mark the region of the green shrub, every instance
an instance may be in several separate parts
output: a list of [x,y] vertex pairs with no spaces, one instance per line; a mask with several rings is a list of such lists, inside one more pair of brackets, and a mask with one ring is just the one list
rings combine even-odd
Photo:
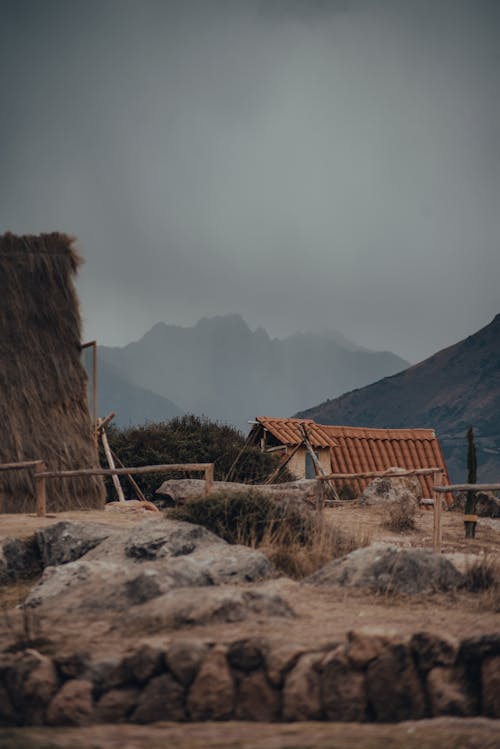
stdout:
[[[139,466],[175,463],[214,463],[214,475],[216,480],[223,480],[245,444],[245,436],[234,427],[191,415],[187,415],[167,422],[152,423],[125,428],[108,428],[108,437],[111,448],[125,466]],[[277,466],[279,458],[276,454],[262,453],[258,447],[246,447],[237,462],[232,481],[251,484],[262,483]],[[203,474],[181,473],[135,475],[135,480],[148,499],[154,499],[156,489],[168,478],[200,478]],[[293,479],[285,469],[279,476],[279,482]],[[108,497],[114,497],[112,483],[108,480]],[[101,465],[106,465],[105,455],[101,455]],[[126,496],[133,496],[133,492],[126,490]]]

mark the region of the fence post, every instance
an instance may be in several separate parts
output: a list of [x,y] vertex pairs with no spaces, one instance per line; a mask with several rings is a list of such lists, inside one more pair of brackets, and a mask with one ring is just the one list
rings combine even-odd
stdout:
[[204,496],[208,496],[213,489],[214,479],[214,464],[208,464],[205,469],[205,479]]
[[[439,492],[433,491],[434,505],[433,522],[433,549],[435,553],[440,553],[441,551],[442,532],[441,523],[442,501],[441,495]],[[434,486],[442,485],[441,484],[442,475],[440,471],[433,474],[433,480]]]
[[36,515],[39,517],[46,517],[46,481],[45,476],[40,476],[39,474],[46,471],[46,466],[44,462],[40,461],[35,466],[35,480],[36,502]]

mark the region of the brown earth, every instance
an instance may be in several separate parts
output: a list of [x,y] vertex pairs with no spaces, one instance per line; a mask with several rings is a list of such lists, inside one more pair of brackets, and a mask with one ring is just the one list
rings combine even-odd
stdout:
[[183,724],[175,723],[161,723],[145,726],[123,725],[99,725],[76,728],[46,728],[0,729],[0,746],[5,749],[136,749],[498,749],[500,745],[500,722],[483,718],[466,719],[440,718],[389,725],[308,722],[289,724],[278,724],[238,722],[212,722]]

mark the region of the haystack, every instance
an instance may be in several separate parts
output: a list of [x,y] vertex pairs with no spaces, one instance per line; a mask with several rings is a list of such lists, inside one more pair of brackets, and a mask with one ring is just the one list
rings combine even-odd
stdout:
[[[49,470],[63,470],[93,467],[99,464],[93,439],[87,392],[87,376],[81,360],[81,324],[78,301],[73,282],[81,259],[73,247],[73,239],[63,234],[55,233],[36,236],[18,236],[8,233],[0,238],[0,463],[44,459]],[[103,481],[97,477],[47,480],[47,505],[49,511],[102,507],[104,500]],[[0,472],[0,512],[31,512],[35,506],[33,477],[30,471]]]

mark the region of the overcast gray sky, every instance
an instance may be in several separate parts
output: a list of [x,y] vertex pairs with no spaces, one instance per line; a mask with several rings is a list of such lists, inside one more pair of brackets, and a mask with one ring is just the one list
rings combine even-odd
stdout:
[[45,0],[0,0],[0,227],[17,232],[64,230],[77,236],[86,261],[79,283],[87,335],[107,344],[121,344],[137,338],[156,322],[190,324],[203,316],[240,312],[253,328],[260,325],[279,337],[298,330],[335,328],[364,346],[393,350],[414,362],[482,327],[500,310],[500,3],[495,0]]

